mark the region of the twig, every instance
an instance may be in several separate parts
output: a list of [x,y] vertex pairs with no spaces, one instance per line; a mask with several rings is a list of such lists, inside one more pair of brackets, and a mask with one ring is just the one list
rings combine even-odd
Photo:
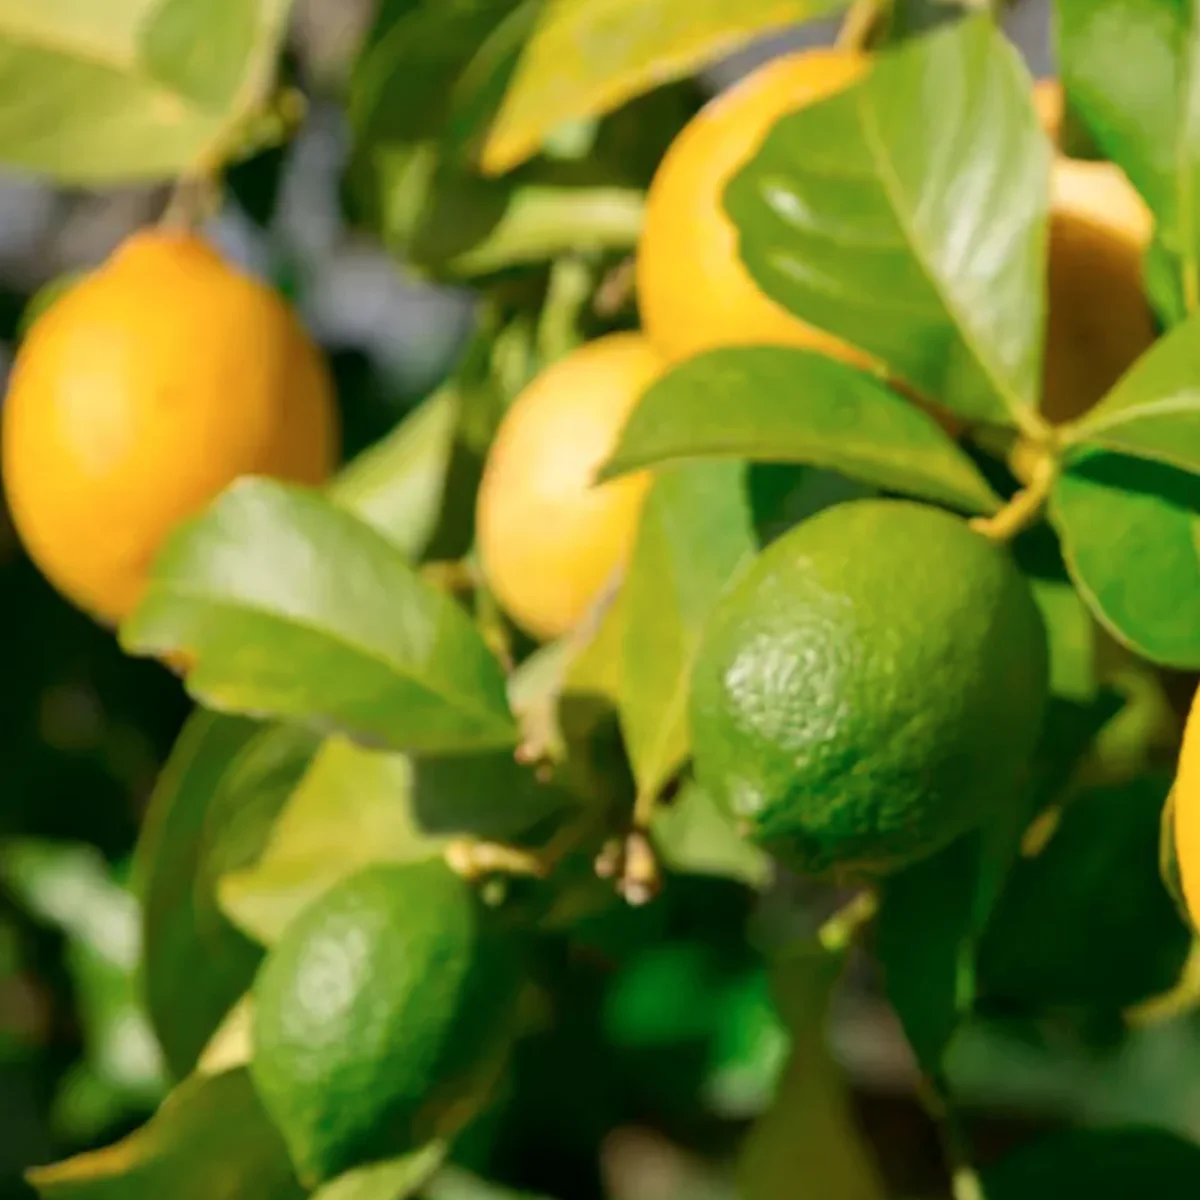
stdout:
[[973,518],[970,523],[971,527],[988,538],[998,541],[1009,541],[1037,520],[1057,478],[1058,462],[1054,455],[1047,452],[1033,465],[1029,485],[1015,493],[1006,505],[992,516]]

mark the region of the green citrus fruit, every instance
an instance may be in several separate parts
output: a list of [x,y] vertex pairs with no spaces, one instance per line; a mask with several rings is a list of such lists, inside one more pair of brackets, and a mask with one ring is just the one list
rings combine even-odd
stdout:
[[946,512],[910,501],[864,500],[837,505],[798,526],[769,546],[717,606],[697,659],[691,690],[692,736],[697,777],[752,838],[797,869],[821,871],[834,867],[884,872],[924,857],[975,825],[1019,783],[1040,731],[1047,690],[1047,651],[1044,627],[1030,590],[1005,550]]
[[454,1135],[475,1115],[495,1081],[513,1037],[520,978],[511,943],[492,926],[493,915],[481,906],[473,889],[439,860],[415,864],[382,864],[366,868],[331,888],[295,920],[269,954],[255,985],[253,1077],[266,1108],[283,1135],[304,1182],[313,1184],[366,1161],[407,1152],[435,1137]]

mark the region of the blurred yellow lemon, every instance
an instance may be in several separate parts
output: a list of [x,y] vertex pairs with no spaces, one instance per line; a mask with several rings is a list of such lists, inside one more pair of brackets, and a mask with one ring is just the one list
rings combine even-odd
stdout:
[[588,343],[542,371],[514,401],[489,452],[477,505],[477,543],[484,575],[500,604],[527,632],[546,640],[572,629],[629,552],[649,478],[640,472],[596,487],[592,477],[614,447],[621,428],[646,387],[664,370],[663,362],[644,336],[621,332]]
[[273,290],[230,267],[207,243],[188,233],[149,229],[128,239],[105,264],[61,295],[36,319],[17,356],[3,413],[3,476],[15,527],[34,561],[61,593],[103,622],[119,623],[140,598],[150,564],[167,535],[241,474],[262,474],[314,485],[325,481],[335,465],[338,439],[332,384],[318,350],[283,300]]

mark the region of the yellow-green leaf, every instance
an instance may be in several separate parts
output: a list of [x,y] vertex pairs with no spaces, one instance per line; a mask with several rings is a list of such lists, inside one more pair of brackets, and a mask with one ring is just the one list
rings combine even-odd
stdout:
[[848,1084],[831,1055],[825,1036],[829,999],[840,970],[841,958],[814,946],[804,946],[778,965],[775,972],[776,1003],[792,1035],[791,1055],[771,1107],[754,1125],[743,1146],[738,1172],[739,1200],[883,1200],[884,1192],[868,1150],[853,1121]]
[[681,0],[549,0],[526,47],[482,152],[482,168],[489,174],[502,174],[537,152],[546,136],[561,123],[608,112],[639,94],[689,74],[758,35],[778,30],[841,6],[837,0]]
[[220,156],[241,121],[252,113],[272,81],[275,59],[291,0],[8,0],[0,8],[0,92],[6,97],[0,129],[0,162],[66,182],[95,184],[170,177]]
[[30,1171],[30,1179],[44,1200],[231,1200],[301,1200],[304,1194],[295,1179],[282,1140],[263,1111],[245,1070],[239,1069],[218,1075],[193,1077],[176,1089],[146,1125],[115,1145]]

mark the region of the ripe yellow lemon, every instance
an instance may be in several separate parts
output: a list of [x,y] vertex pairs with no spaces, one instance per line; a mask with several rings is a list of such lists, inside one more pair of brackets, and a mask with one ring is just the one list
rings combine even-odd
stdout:
[[1197,692],[1187,719],[1177,773],[1172,792],[1173,828],[1178,873],[1185,900],[1194,925],[1200,928],[1200,692]]
[[1061,147],[1065,110],[1065,102],[1063,90],[1058,80],[1049,78],[1036,81],[1033,87],[1033,102],[1039,123],[1047,136],[1057,147]]
[[1154,228],[1150,212],[1125,175],[1112,163],[1087,161],[1058,156],[1053,166],[1048,265],[1048,315],[1043,383],[1043,412],[1056,424],[1079,417],[1103,397],[1157,336],[1154,316],[1144,288],[1142,262]]
[[802,52],[775,59],[709,103],[679,134],[664,157],[649,188],[644,225],[637,253],[637,288],[643,329],[659,351],[674,362],[712,348],[744,344],[781,344],[813,349],[865,363],[865,357],[840,339],[793,316],[761,291],[739,259],[736,230],[722,207],[723,192],[731,177],[753,156],[778,117],[827,97],[855,82],[865,72],[869,59],[849,52],[823,49]]
[[542,371],[514,401],[489,452],[477,504],[477,544],[483,573],[500,604],[529,633],[547,640],[572,629],[629,551],[649,478],[639,473],[597,486],[593,476],[613,448],[623,424],[645,389],[666,368],[653,348],[641,335],[621,332],[588,343]]
[[1076,419],[1097,403],[1156,338],[1155,322],[1143,284],[1142,259],[1154,231],[1151,213],[1123,172],[1112,163],[1075,158],[1063,152],[1066,102],[1059,81],[1047,79],[1034,84],[1033,101],[1042,128],[1058,150],[1052,167],[1048,263],[1048,315],[1043,380],[1043,413],[1055,424]]
[[65,292],[36,320],[18,354],[3,412],[3,476],[14,524],[32,559],[65,596],[104,622],[119,623],[138,602],[149,565],[168,534],[241,474],[263,474],[315,485],[325,481],[335,465],[338,437],[332,386],[320,354],[281,297],[228,265],[207,243],[188,233],[149,229],[127,240],[104,265]]

